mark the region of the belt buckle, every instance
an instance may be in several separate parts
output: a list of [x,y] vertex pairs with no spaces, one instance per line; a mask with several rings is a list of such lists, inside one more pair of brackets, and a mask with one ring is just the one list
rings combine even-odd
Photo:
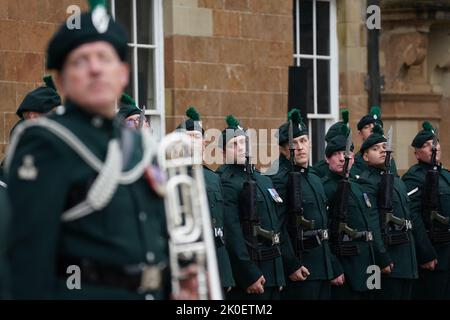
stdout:
[[326,229],[321,230],[320,232],[322,239],[323,240],[327,240],[329,239],[328,230]]
[[280,233],[275,233],[272,237],[272,246],[274,245],[278,245],[280,242]]
[[147,265],[142,268],[140,285],[138,289],[139,292],[153,291],[159,289],[162,281],[161,272],[160,268],[157,266],[153,266]]
[[406,231],[411,230],[412,230],[412,224],[411,220],[405,220],[405,225]]
[[373,241],[373,235],[371,231],[368,231],[366,234],[366,241]]
[[214,229],[215,237],[218,237],[223,238],[223,229],[221,228],[215,227]]

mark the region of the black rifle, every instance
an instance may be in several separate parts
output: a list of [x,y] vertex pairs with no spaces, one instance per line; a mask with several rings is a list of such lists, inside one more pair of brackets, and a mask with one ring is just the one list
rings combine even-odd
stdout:
[[239,206],[241,225],[245,237],[253,249],[257,248],[261,239],[265,242],[270,242],[271,246],[279,243],[279,235],[273,231],[264,229],[261,226],[259,216],[257,210],[257,186],[256,182],[253,178],[253,168],[250,159],[249,150],[250,146],[248,134],[246,136],[246,155],[245,153],[246,161],[245,165],[247,176],[247,181],[244,182],[242,190],[240,194]]
[[386,147],[385,169],[382,173],[381,180],[379,185],[378,194],[378,200],[380,227],[383,238],[388,245],[391,242],[388,240],[390,231],[391,224],[397,225],[403,227],[409,228],[412,226],[408,226],[406,220],[395,216],[393,210],[394,175],[391,171],[392,136],[392,126],[389,131]]
[[297,256],[300,259],[304,250],[303,241],[303,233],[304,229],[310,230],[314,228],[315,220],[308,220],[304,218],[303,203],[301,187],[301,173],[295,170],[295,150],[293,140],[293,124],[292,120],[289,120],[289,144],[291,168],[288,177],[288,206],[287,229]]
[[432,155],[431,160],[432,168],[427,171],[422,197],[423,197],[422,206],[422,216],[426,227],[429,231],[429,236],[431,240],[434,240],[435,226],[436,228],[435,222],[439,223],[441,227],[446,227],[449,223],[449,217],[442,216],[440,213],[439,184],[439,176],[438,165],[436,161],[436,155],[437,135],[435,134],[433,138],[432,149]]
[[343,175],[343,179],[340,180],[338,184],[331,210],[330,233],[331,247],[334,254],[341,255],[341,249],[343,248],[342,241],[346,235],[351,238],[357,237],[357,231],[351,228],[347,225],[348,213],[348,202],[350,190],[349,173],[348,167],[350,159],[351,139],[351,132],[349,132],[347,140],[345,154],[345,158]]

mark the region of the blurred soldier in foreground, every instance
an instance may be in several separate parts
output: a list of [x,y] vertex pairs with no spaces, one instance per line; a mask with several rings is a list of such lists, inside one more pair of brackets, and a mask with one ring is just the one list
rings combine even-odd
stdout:
[[64,109],[51,116],[24,123],[16,129],[11,142],[11,148],[5,163],[12,207],[11,241],[9,252],[12,274],[12,296],[18,299],[49,299],[53,298],[88,299],[167,299],[169,292],[167,272],[168,260],[166,228],[163,203],[154,186],[157,182],[149,167],[155,146],[151,140],[133,131],[132,147],[126,155],[120,148],[123,129],[115,117],[116,101],[128,83],[128,68],[126,64],[127,36],[122,27],[107,15],[105,6],[98,4],[90,12],[81,14],[81,29],[68,29],[65,22],[50,41],[47,51],[47,68],[56,70],[56,80],[66,99]]

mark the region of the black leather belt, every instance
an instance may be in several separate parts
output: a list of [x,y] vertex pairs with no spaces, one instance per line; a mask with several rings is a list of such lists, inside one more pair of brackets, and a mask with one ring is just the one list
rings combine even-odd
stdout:
[[258,262],[263,261],[272,260],[281,256],[281,251],[279,245],[275,245],[269,248],[262,248],[256,247],[256,248],[249,243],[247,241],[247,247],[250,258],[254,261]]
[[432,243],[438,244],[442,243],[446,243],[450,242],[450,230],[442,230],[436,229],[432,232],[428,231],[428,234]]
[[356,243],[351,242],[373,242],[373,235],[371,231],[358,231],[355,237],[349,237],[348,235],[344,235],[343,243],[338,244],[333,246],[333,253],[338,256],[356,256],[360,254],[360,246]]
[[386,235],[385,236],[385,242],[386,244],[391,246],[395,245],[399,245],[403,244],[408,243],[411,241],[411,237],[409,234],[409,232],[405,231],[407,232],[390,233]]
[[120,267],[106,265],[84,258],[60,257],[58,260],[57,270],[59,277],[67,277],[68,275],[66,271],[68,266],[75,265],[79,267],[81,271],[81,282],[97,285],[118,287],[141,293],[158,290],[162,289],[162,285],[166,271],[165,266],[152,265],[148,265],[144,263],[136,265],[131,265]]

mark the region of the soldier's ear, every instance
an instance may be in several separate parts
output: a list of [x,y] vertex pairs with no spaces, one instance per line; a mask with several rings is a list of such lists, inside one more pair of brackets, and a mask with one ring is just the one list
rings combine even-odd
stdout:
[[363,156],[364,161],[366,161],[367,163],[368,159],[368,151],[364,151]]

